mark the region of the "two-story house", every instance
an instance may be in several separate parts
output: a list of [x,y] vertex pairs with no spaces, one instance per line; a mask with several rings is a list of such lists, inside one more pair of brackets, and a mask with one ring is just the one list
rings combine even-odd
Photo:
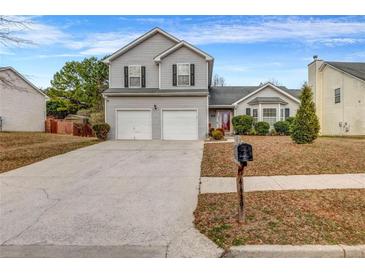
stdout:
[[186,42],[178,39],[158,28],[155,28],[114,53],[103,61],[109,65],[109,88],[104,93],[106,122],[111,125],[110,139],[141,139],[192,140],[205,138],[208,131],[208,93],[211,82],[214,59],[208,54]]
[[314,56],[314,60],[308,66],[308,83],[312,88],[314,95],[314,99],[316,106],[316,111],[319,118],[321,135],[365,135],[365,63],[355,62],[334,62],[321,60]]
[[221,128],[228,132],[232,132],[231,120],[234,115],[245,114],[252,115],[256,121],[266,121],[272,124],[290,116],[294,116],[299,105],[299,91],[277,86],[270,83],[259,86],[219,87],[211,87],[214,58],[208,54],[194,46],[171,35],[159,28],[155,28],[114,53],[103,61],[109,65],[109,88],[103,93],[105,101],[105,121],[111,125],[110,139],[153,139],[176,140],[193,140],[206,138],[210,127]]

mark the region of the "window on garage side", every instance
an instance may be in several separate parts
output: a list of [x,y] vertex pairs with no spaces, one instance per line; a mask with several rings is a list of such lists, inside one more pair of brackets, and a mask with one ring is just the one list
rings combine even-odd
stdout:
[[140,88],[141,86],[141,66],[139,65],[130,65],[129,68],[129,87],[132,88]]
[[177,86],[189,86],[190,84],[190,64],[177,64]]
[[335,104],[340,103],[341,101],[341,90],[342,89],[339,88],[335,89],[335,95],[334,93],[335,97]]

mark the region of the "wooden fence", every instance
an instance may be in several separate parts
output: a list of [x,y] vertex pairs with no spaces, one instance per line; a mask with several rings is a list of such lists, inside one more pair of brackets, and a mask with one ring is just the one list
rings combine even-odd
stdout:
[[65,120],[48,117],[45,122],[45,129],[47,133],[60,134],[65,134],[69,135],[86,137],[90,137],[94,136],[91,126],[87,124],[76,123],[72,121]]

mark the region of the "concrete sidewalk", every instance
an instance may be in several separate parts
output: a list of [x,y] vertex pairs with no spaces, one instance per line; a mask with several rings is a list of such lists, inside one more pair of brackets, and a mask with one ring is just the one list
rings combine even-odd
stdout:
[[[244,187],[246,192],[255,191],[286,190],[322,189],[342,189],[365,188],[365,173],[361,173],[357,174],[346,174],[302,175],[280,176],[259,176],[245,177],[244,180],[245,184]],[[201,182],[200,193],[213,193],[236,192],[236,177],[202,177]]]

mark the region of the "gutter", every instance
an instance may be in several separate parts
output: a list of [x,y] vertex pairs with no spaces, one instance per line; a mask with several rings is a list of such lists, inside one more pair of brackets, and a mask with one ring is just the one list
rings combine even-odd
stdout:
[[208,92],[171,92],[167,93],[103,93],[103,96],[114,97],[161,97],[177,97],[194,96],[198,97],[199,96],[207,96],[208,94]]

